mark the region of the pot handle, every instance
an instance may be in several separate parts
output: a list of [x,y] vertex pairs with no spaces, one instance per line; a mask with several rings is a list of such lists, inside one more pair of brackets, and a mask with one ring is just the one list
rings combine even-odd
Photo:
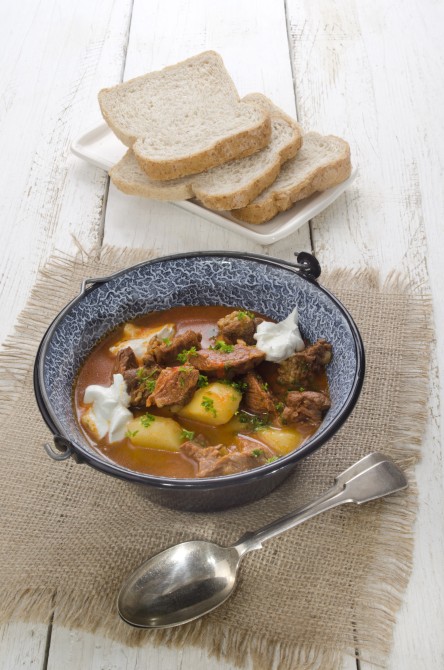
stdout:
[[114,278],[117,275],[110,275],[108,276],[92,278],[87,278],[82,281],[81,288],[79,296],[83,295],[87,290],[87,289],[95,284],[99,284],[104,283]]
[[74,455],[74,451],[70,442],[61,436],[55,435],[53,439],[54,443],[54,447],[49,443],[45,443],[43,446],[46,452],[53,460],[58,461],[68,460],[67,459]]
[[292,263],[281,259],[282,263],[287,265],[292,268],[296,268],[302,275],[314,280],[318,279],[321,273],[321,267],[316,257],[310,253],[304,251],[300,252],[295,251],[294,254],[296,257],[297,263]]

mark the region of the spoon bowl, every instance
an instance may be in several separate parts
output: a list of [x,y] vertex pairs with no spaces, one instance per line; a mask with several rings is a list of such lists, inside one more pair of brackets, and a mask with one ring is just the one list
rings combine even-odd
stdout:
[[123,620],[136,627],[162,628],[180,625],[189,622],[218,607],[229,597],[235,586],[238,566],[240,561],[240,552],[234,547],[223,547],[207,541],[189,541],[169,548],[146,561],[129,577],[122,587],[118,600],[118,611]]

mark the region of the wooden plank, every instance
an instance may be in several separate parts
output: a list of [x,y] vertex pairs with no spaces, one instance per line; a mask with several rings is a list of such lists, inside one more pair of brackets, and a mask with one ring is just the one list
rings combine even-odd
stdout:
[[[60,627],[55,627],[52,636],[50,655],[48,661],[47,670],[59,670],[63,668],[67,670],[105,670],[165,670],[182,670],[188,668],[195,670],[206,670],[210,667],[216,670],[234,670],[234,666],[221,661],[216,661],[200,649],[188,647],[178,650],[174,650],[163,647],[154,647],[148,646],[140,648],[127,647],[100,636],[73,631]],[[245,666],[245,670],[251,669],[251,665],[248,661]]]
[[[214,670],[234,670],[235,666],[221,660],[217,661],[198,648],[186,647],[178,650],[174,650],[163,647],[150,647],[136,648],[126,647],[99,636],[69,630],[65,628],[56,626],[53,631],[50,654],[48,661],[47,670],[59,670],[63,668],[67,670],[117,670],[151,670],[182,670],[190,668],[194,670],[206,670],[210,667]],[[336,670],[356,670],[356,661],[351,658],[346,658],[342,667]],[[243,666],[243,670],[249,670],[253,666],[247,657]]]
[[27,624],[19,622],[15,622],[0,627],[0,670],[18,670],[21,668],[28,670],[44,670],[44,665],[45,651],[47,640],[47,626],[43,624]]
[[[157,69],[205,49],[212,48],[220,52],[242,95],[253,90],[259,90],[270,96],[288,112],[295,115],[294,96],[288,52],[284,4],[262,0],[256,4],[254,17],[246,6],[233,0],[212,3],[211,12],[207,11],[206,3],[202,0],[198,2],[170,1],[167,13],[161,2],[147,4],[137,0],[134,5],[124,78],[129,78],[150,70]],[[104,243],[126,246],[152,248],[163,254],[199,249],[222,249],[270,252],[235,235],[231,235],[176,208],[164,204],[122,197],[111,187],[106,208]],[[55,619],[47,670],[54,670],[62,665],[65,669],[81,667],[85,670],[113,667],[121,669],[170,668],[194,667],[199,670],[210,666],[215,669],[227,670],[233,666],[209,657],[202,650],[189,648],[175,652],[164,647],[154,648],[132,649],[103,638],[61,628]],[[293,250],[310,249],[309,231],[307,226],[289,239],[273,246],[270,253],[291,259]],[[270,58],[263,62],[259,58],[265,39],[270,47]]]
[[[236,6],[234,2],[213,4],[211,13],[205,12],[202,2],[177,2],[169,6],[168,16],[160,9],[149,8],[136,0],[133,12],[125,73],[125,79],[179,60],[207,48],[214,48],[222,54],[241,94],[254,90],[263,91],[290,113],[295,114],[294,95],[289,64],[284,10],[275,3],[262,2],[257,6],[254,28],[250,26],[252,17],[245,7]],[[171,253],[196,249],[225,249],[259,251],[291,259],[294,249],[311,249],[308,226],[291,238],[264,249],[241,238],[230,235],[175,208],[164,204],[123,197],[111,187],[106,210],[104,242],[121,246],[150,247],[161,253]],[[60,667],[61,663],[67,668],[80,667],[93,670],[106,667],[130,668],[161,667],[175,668],[190,667],[209,667],[224,669],[230,666],[207,656],[202,650],[187,648],[178,652],[161,647],[136,650],[119,645],[105,638],[67,630],[58,626],[55,619],[48,666],[49,670]],[[263,63],[257,56],[262,51],[262,39],[273,40],[270,50],[270,59]],[[353,659],[345,659],[344,670],[354,670],[356,665]],[[237,16],[234,24],[226,18],[231,16]],[[245,40],[251,42],[248,49],[244,48]],[[178,32],[186,38],[177,40]]]
[[[102,206],[107,184],[106,176],[100,171],[79,163],[69,152],[70,143],[80,133],[98,121],[99,115],[96,104],[97,90],[108,82],[120,80],[130,15],[131,0],[112,4],[91,0],[80,0],[70,3],[47,0],[42,3],[25,0],[19,3],[0,3],[0,31],[2,50],[0,73],[2,100],[0,107],[0,164],[3,177],[0,186],[0,264],[1,268],[0,289],[0,343],[10,329],[24,304],[38,268],[42,265],[54,247],[65,250],[75,250],[74,235],[87,248],[102,241]],[[43,668],[47,629],[45,625],[27,625],[19,623],[0,627],[0,667],[6,670],[22,667]]]
[[[148,3],[137,0],[134,5],[124,78],[130,78],[178,61],[207,49],[214,49],[220,53],[241,95],[254,91],[263,92],[290,114],[295,115],[295,102],[287,39],[285,14],[283,1],[261,0],[255,3],[253,12],[250,3],[241,3],[236,0],[218,0],[211,3],[211,12],[205,0],[171,0],[166,11],[162,1]],[[311,249],[308,225],[290,237],[269,247],[262,247],[169,205],[121,195],[111,186],[106,214],[104,242],[121,246],[143,246],[155,249],[159,253],[165,254],[204,249],[246,250],[290,258],[294,250]],[[267,58],[263,57],[264,44],[267,49]]]
[[70,142],[81,132],[95,123],[99,117],[96,101],[97,90],[106,83],[119,81],[129,21],[130,0],[112,5],[95,0],[82,0],[72,3],[49,0],[37,4],[30,0],[17,3],[2,3],[0,11],[0,29],[2,44],[2,66],[0,70],[0,88],[2,92],[0,154],[1,171],[4,176],[0,186],[1,219],[0,230],[1,277],[0,294],[0,310],[9,317],[0,321],[0,342],[4,337],[24,303],[37,271],[53,248],[72,250],[76,247],[72,236],[76,236],[86,247],[100,242],[102,233],[102,204],[107,182],[104,173],[80,164],[70,153]]
[[[444,203],[442,184],[442,164],[444,153],[443,117],[436,112],[444,100],[444,91],[441,84],[444,61],[441,43],[444,6],[430,1],[356,3],[352,0],[312,3],[307,0],[292,0],[287,4],[295,67],[299,119],[304,126],[342,135],[350,141],[354,162],[359,165],[360,175],[354,187],[326,212],[313,222],[313,240],[315,252],[323,265],[375,266],[385,274],[393,268],[406,271],[415,282],[427,282],[427,267],[434,299],[436,324],[444,323],[444,307],[441,297],[444,275],[442,260],[444,249],[441,220]],[[444,667],[444,617],[441,602],[444,585],[442,557],[444,553],[443,502],[442,430],[439,424],[439,405],[444,400],[435,358],[432,374],[430,419],[424,444],[423,459],[417,471],[420,494],[413,573],[395,630],[395,639],[389,667],[415,670],[420,667]],[[436,354],[442,371],[444,364],[444,337],[438,328]],[[373,664],[361,662],[361,668],[369,670]]]

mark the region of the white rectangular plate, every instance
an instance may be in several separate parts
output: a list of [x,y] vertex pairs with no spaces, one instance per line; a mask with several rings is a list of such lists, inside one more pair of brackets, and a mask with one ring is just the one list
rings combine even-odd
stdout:
[[[172,204],[222,227],[263,245],[269,245],[288,236],[326,208],[347,189],[356,177],[357,172],[356,167],[349,178],[337,186],[323,192],[317,193],[297,203],[290,209],[277,215],[270,222],[259,225],[249,224],[237,221],[226,212],[218,212],[206,208],[195,200],[170,202]],[[102,124],[84,134],[72,143],[71,149],[74,154],[94,165],[107,171],[123,156],[127,149],[116,137],[111,131],[106,124]]]

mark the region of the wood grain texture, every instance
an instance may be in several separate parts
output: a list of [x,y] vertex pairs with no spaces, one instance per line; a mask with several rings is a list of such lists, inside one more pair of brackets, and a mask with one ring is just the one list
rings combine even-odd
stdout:
[[[443,264],[444,242],[442,234],[444,137],[443,116],[435,113],[444,99],[442,33],[444,6],[435,2],[382,2],[362,3],[351,0],[312,3],[307,0],[292,0],[287,4],[294,60],[299,119],[303,126],[339,134],[350,140],[353,160],[359,165],[359,177],[354,187],[312,223],[314,249],[322,265],[375,266],[385,274],[394,268],[406,272],[416,284],[430,285],[433,293],[437,339],[431,379],[431,409],[422,462],[417,471],[420,494],[420,507],[416,527],[414,570],[395,630],[395,640],[389,668],[411,670],[444,666],[444,653],[442,595],[444,588],[444,557],[442,436],[439,414],[442,403],[442,369],[444,361],[444,340],[442,333],[444,306],[440,296],[444,282]],[[377,666],[362,661],[361,668],[366,670]],[[438,359],[441,366],[441,380],[437,365]]]
[[[96,635],[82,633],[61,627],[55,627],[51,643],[51,651],[48,661],[47,670],[60,670],[61,668],[73,670],[164,670],[206,670],[210,667],[215,670],[235,670],[231,664],[208,658],[207,654],[200,649],[189,647],[178,650],[174,650],[163,647],[154,647],[132,648],[121,645]],[[250,670],[251,664],[247,658],[244,670]]]
[[0,670],[44,670],[46,648],[48,627],[44,624],[28,624],[20,622],[14,622],[0,627]]
[[70,155],[70,144],[73,138],[99,119],[96,107],[97,90],[106,83],[120,79],[131,5],[129,0],[108,4],[105,13],[103,4],[97,0],[80,0],[74,3],[46,0],[40,3],[24,0],[19,3],[2,3],[0,10],[0,27],[2,42],[0,77],[1,102],[0,107],[0,164],[3,177],[0,187],[0,242],[2,265],[0,292],[0,310],[9,317],[0,321],[0,342],[4,337],[24,303],[37,271],[54,247],[66,250],[74,250],[73,235],[88,245],[100,242],[102,234],[102,205],[107,183],[106,176],[92,167],[82,165]]
[[[0,3],[0,32],[2,48],[0,59],[0,164],[3,177],[0,186],[0,255],[1,263],[0,286],[0,343],[10,330],[25,302],[37,271],[54,248],[73,252],[76,246],[74,236],[86,247],[101,243],[103,223],[103,202],[107,187],[106,174],[82,163],[70,155],[70,142],[84,130],[99,121],[96,99],[98,89],[111,81],[120,81],[127,39],[132,0],[102,3],[97,0],[79,0],[75,3],[53,0],[36,3],[30,0],[18,3]],[[43,668],[48,626],[15,624],[0,627],[0,670],[20,668]]]

